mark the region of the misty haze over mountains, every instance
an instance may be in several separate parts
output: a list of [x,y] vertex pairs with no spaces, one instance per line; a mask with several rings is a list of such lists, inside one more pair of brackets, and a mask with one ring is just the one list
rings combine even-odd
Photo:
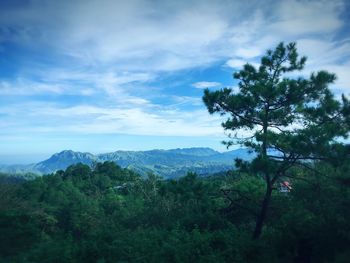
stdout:
[[166,178],[172,178],[185,175],[188,171],[195,172],[200,175],[206,175],[231,170],[234,166],[234,159],[239,158],[245,160],[249,160],[254,156],[245,149],[239,149],[227,152],[221,153],[210,148],[185,148],[183,149],[160,150],[138,151],[118,151],[100,154],[95,155],[87,152],[76,152],[71,150],[67,150],[54,154],[48,159],[37,163],[26,165],[4,165],[0,166],[0,171],[13,174],[30,173],[35,173],[40,175],[53,173],[59,170],[63,170],[73,164],[82,163],[91,166],[98,162],[112,161],[124,168],[128,168],[144,176],[151,172]]

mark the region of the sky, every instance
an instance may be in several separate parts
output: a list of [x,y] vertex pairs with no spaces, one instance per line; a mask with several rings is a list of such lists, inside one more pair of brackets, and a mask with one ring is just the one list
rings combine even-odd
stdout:
[[223,152],[226,148],[220,143],[227,138],[220,124],[225,117],[209,115],[202,101],[203,89],[208,88],[214,90],[226,87],[237,87],[231,75],[248,62],[256,66],[267,49],[272,49],[280,42],[296,42],[299,53],[308,57],[305,69],[299,75],[306,77],[312,72],[324,69],[337,74],[337,82],[329,88],[339,97],[342,93],[350,96],[350,1],[332,0],[280,0],[246,0],[242,1],[220,0],[205,1],[187,0],[130,0],[126,1],[110,0],[0,0],[0,164],[27,163],[43,160],[52,154],[67,149],[95,153],[111,152],[118,150],[140,150],[194,147],[210,147]]

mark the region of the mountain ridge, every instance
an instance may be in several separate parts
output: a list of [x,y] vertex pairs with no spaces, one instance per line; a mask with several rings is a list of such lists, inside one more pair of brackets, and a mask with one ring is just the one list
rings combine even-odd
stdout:
[[144,175],[152,172],[165,178],[172,178],[184,175],[190,171],[195,172],[201,175],[226,171],[234,168],[234,158],[240,158],[246,160],[250,160],[252,156],[247,149],[242,148],[226,152],[219,152],[207,147],[194,147],[190,148],[181,148],[166,150],[159,149],[143,151],[122,151],[120,150],[108,153],[94,154],[87,152],[83,152],[68,150],[64,150],[54,154],[47,159],[37,163],[26,165],[18,165],[0,166],[0,172],[5,172],[13,174],[28,173],[35,173],[40,175],[53,173],[59,170],[64,170],[69,166],[74,164],[81,163],[91,166],[98,162],[112,161],[124,168],[128,168]]

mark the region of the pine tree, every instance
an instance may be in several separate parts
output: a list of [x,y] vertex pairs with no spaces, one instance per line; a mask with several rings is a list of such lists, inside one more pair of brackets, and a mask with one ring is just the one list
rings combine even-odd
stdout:
[[[294,166],[307,164],[316,160],[335,159],[336,149],[342,146],[336,138],[347,137],[350,125],[349,119],[350,107],[348,99],[343,95],[341,100],[337,100],[328,87],[336,80],[336,76],[326,71],[322,71],[311,74],[310,78],[292,78],[291,72],[303,70],[306,61],[306,57],[299,58],[295,43],[286,44],[281,43],[273,50],[268,50],[261,60],[261,65],[257,68],[250,64],[244,65],[243,69],[234,74],[234,78],[239,81],[237,93],[228,87],[217,91],[205,90],[203,100],[210,114],[218,113],[229,116],[222,124],[223,128],[227,131],[236,133],[229,135],[228,147],[236,142],[249,148],[257,154],[255,159],[249,164],[239,161],[235,162],[239,169],[248,165],[251,170],[264,178],[266,185],[266,191],[257,217],[253,238],[256,239],[260,237],[267,214],[274,185]],[[251,138],[241,138],[237,135],[243,130],[249,130]]]

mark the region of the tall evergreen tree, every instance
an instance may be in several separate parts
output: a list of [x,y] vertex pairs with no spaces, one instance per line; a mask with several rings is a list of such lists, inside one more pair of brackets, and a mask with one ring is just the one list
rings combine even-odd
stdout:
[[[268,50],[265,56],[261,57],[261,65],[257,68],[250,64],[244,65],[243,69],[233,74],[239,82],[237,92],[229,88],[225,88],[217,91],[205,90],[203,100],[210,114],[218,113],[229,116],[222,124],[223,128],[228,131],[233,131],[236,135],[229,135],[230,140],[226,143],[228,147],[237,142],[251,149],[258,155],[249,165],[237,160],[236,165],[240,168],[249,166],[252,171],[264,178],[266,185],[266,190],[256,222],[253,238],[259,238],[267,215],[273,189],[277,182],[295,165],[306,165],[316,160],[336,158],[337,148],[342,147],[337,138],[347,136],[349,131],[349,123],[350,103],[344,95],[338,101],[327,87],[335,81],[336,76],[326,71],[312,73],[309,79],[300,77],[296,78],[290,77],[292,72],[303,70],[306,61],[306,57],[299,58],[295,43],[286,44],[281,43],[273,50]],[[249,130],[252,136],[248,138],[236,138],[241,130]]]

